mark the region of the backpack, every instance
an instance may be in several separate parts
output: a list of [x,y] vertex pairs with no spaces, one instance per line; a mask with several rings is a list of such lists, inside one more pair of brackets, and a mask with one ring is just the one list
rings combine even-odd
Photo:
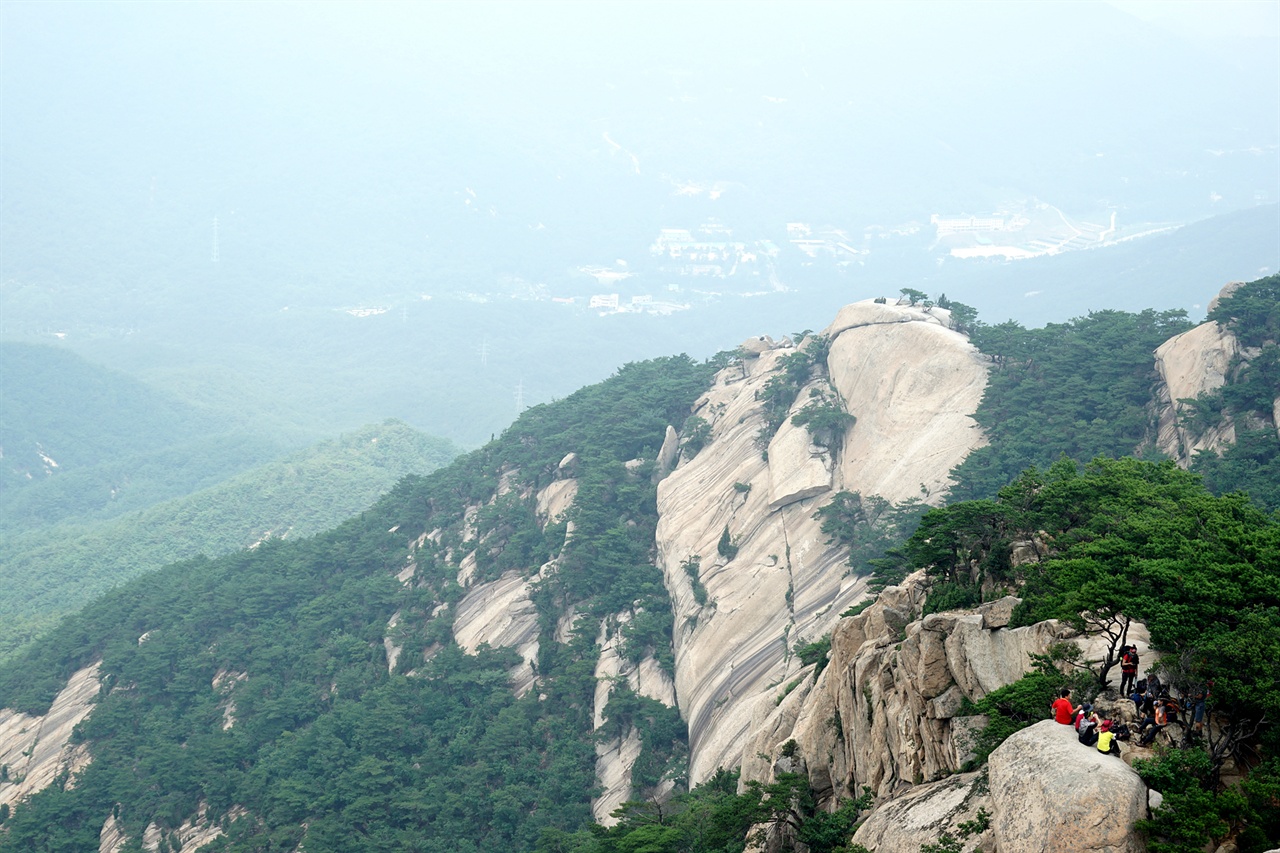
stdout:
[[1147,692],[1148,680],[1144,678],[1136,682],[1134,689],[1134,691],[1139,694],[1144,694]]
[[1118,740],[1128,741],[1131,736],[1131,730],[1127,724],[1122,723],[1112,728],[1114,736]]

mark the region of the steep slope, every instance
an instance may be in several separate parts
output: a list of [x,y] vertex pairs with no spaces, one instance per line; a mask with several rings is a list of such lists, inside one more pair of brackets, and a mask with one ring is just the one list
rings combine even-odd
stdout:
[[[830,348],[821,370],[804,382],[787,414],[795,416],[830,379],[844,411],[857,417],[836,452],[813,443],[811,432],[787,418],[770,436],[761,397],[798,349],[789,343],[750,342],[740,362],[719,372],[713,387],[694,407],[711,427],[712,443],[676,467],[659,485],[657,547],[675,613],[676,691],[689,726],[691,782],[703,781],[719,767],[736,767],[743,761],[743,740],[758,701],[772,701],[799,666],[792,648],[826,634],[842,610],[863,596],[867,586],[842,565],[848,551],[828,542],[814,511],[842,489],[899,500],[924,493],[939,501],[946,490],[947,472],[983,440],[969,416],[977,407],[987,374],[984,360],[962,335],[946,328],[947,311],[865,301],[846,307],[824,334]],[[693,564],[707,601],[700,604],[688,567]],[[729,554],[718,543],[727,529],[733,544]],[[758,448],[762,429],[768,438],[767,453]]]

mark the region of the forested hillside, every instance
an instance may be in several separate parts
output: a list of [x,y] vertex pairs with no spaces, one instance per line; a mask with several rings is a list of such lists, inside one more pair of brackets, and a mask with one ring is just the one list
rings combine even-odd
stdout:
[[290,445],[281,436],[269,437],[248,427],[242,415],[196,407],[117,372],[101,368],[59,347],[0,342],[0,532],[6,533],[70,519],[104,519],[207,487],[233,474],[282,455]]
[[[342,436],[242,473],[199,491],[95,522],[93,512],[88,519],[41,525],[31,520],[25,530],[16,522],[0,543],[0,661],[32,641],[62,618],[114,586],[173,562],[201,555],[213,556],[244,548],[268,538],[301,538],[325,531],[363,510],[407,474],[428,472],[450,461],[458,452],[448,441],[423,435],[399,422],[391,421]],[[24,508],[39,518],[40,499],[55,493],[55,489],[32,489],[16,493],[11,503],[15,516]],[[124,468],[127,461],[96,468]],[[162,453],[154,464],[171,461]],[[75,472],[60,477],[79,479]]]
[[[311,851],[531,849],[543,828],[576,829],[589,820],[595,752],[591,717],[598,620],[582,618],[564,643],[550,637],[567,608],[591,616],[641,608],[651,617],[631,621],[631,654],[669,646],[670,619],[659,571],[647,561],[656,514],[650,469],[667,424],[681,421],[713,368],[676,357],[626,367],[608,382],[527,412],[500,440],[425,478],[408,478],[375,507],[328,534],[296,543],[271,540],[253,551],[177,565],[111,592],[0,671],[0,706],[42,712],[69,672],[101,656],[104,681],[113,687],[81,729],[95,756],[73,787],[48,789],[12,813],[0,849],[80,851],[95,845],[105,817],[115,811],[131,839],[152,822],[171,832],[204,802],[213,816],[245,808],[216,850],[295,849],[301,840]],[[533,568],[559,553],[563,569],[539,588],[536,600],[546,625],[538,691],[515,699],[507,685],[510,651],[465,655],[449,641],[448,607],[462,596],[449,548],[474,537],[490,546],[478,572],[490,578],[511,567]],[[505,472],[507,484],[547,482],[570,450],[580,455],[582,492],[568,543],[563,524],[542,530],[518,489],[492,505],[470,527],[461,523],[468,503],[493,494]],[[661,774],[677,771],[683,737],[675,714],[639,697],[612,712],[643,723]],[[418,581],[406,589],[394,580],[409,554],[405,544],[438,528],[440,550],[418,554]],[[403,613],[401,669],[390,674],[382,640],[394,612]],[[245,675],[227,697],[211,686],[219,672]],[[623,467],[629,459],[649,460],[639,470]]]
[[[358,851],[742,851],[753,825],[785,826],[814,853],[840,851],[869,802],[850,790],[820,803],[803,772],[739,786],[732,767],[687,792],[687,726],[678,711],[616,682],[605,708],[596,707],[602,640],[631,664],[673,668],[673,607],[654,554],[659,450],[669,425],[685,425],[688,453],[715,453],[689,409],[733,355],[702,363],[680,356],[626,365],[607,381],[526,411],[501,437],[430,474],[405,478],[372,507],[331,531],[298,541],[269,538],[253,550],[178,563],[113,589],[0,667],[0,707],[42,714],[72,673],[100,659],[104,690],[75,737],[94,757],[88,766],[1,815],[0,852],[94,850],[109,815],[135,847],[148,827],[174,850],[179,829],[202,813],[222,830],[209,851]],[[976,325],[971,338],[992,358],[991,384],[977,416],[992,444],[955,469],[957,501],[928,512],[904,545],[924,507],[841,497],[826,506],[824,532],[850,548],[851,574],[875,571],[886,584],[924,567],[931,585],[925,611],[962,607],[1012,592],[1023,598],[1017,622],[1053,617],[1081,623],[1083,612],[1148,621],[1153,644],[1178,664],[1185,686],[1214,679],[1214,738],[1181,754],[1196,763],[1148,828],[1155,842],[1180,853],[1234,828],[1248,851],[1277,825],[1271,785],[1280,689],[1269,663],[1280,656],[1280,521],[1257,495],[1212,494],[1196,476],[1152,457],[1152,348],[1189,325],[1179,312],[1103,312],[1041,329]],[[513,676],[523,665],[515,649],[459,645],[456,620],[468,593],[506,577],[526,583],[537,626],[533,690],[512,691]],[[625,805],[612,829],[591,824],[598,747],[630,730],[642,747],[631,776],[638,802]],[[988,746],[1041,711],[1045,674],[993,699]],[[1227,759],[1257,770],[1252,788],[1224,789],[1220,772]],[[542,499],[570,477],[577,493],[564,514],[549,514]],[[826,665],[829,638],[793,651],[805,667]],[[1238,303],[1226,320],[1251,335],[1253,313]],[[1247,389],[1259,369],[1256,355],[1233,374]],[[1031,564],[1010,557],[1030,540],[1040,551]],[[1250,481],[1224,476],[1214,490],[1231,492]],[[1179,822],[1192,809],[1211,817],[1190,828]],[[1253,350],[1268,352],[1275,335],[1264,329]],[[1152,777],[1175,772],[1167,762],[1142,771]],[[1252,300],[1267,279],[1237,291]],[[778,686],[780,702],[799,681]],[[675,785],[669,804],[656,794]]]

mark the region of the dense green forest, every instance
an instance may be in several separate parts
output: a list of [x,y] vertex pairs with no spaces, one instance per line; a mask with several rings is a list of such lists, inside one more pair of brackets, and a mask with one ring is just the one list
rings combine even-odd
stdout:
[[[201,491],[97,522],[91,512],[88,519],[18,528],[0,541],[0,661],[54,626],[58,620],[114,586],[165,565],[199,555],[213,556],[248,547],[266,538],[300,538],[322,532],[367,508],[406,474],[427,473],[450,461],[458,452],[448,441],[424,435],[399,422],[388,422],[342,436],[234,476]],[[66,490],[19,490],[12,504],[38,515],[43,499]],[[75,472],[58,477],[76,478]]]
[[60,347],[0,342],[0,532],[8,533],[58,521],[104,519],[196,491],[256,465],[279,457],[301,443],[277,432],[271,437],[250,428],[236,406],[218,410],[195,406],[120,373],[97,366]]
[[[653,460],[668,423],[681,421],[715,367],[674,358],[627,366],[608,382],[528,411],[497,441],[430,475],[405,479],[376,506],[331,532],[299,542],[269,541],[251,551],[172,566],[115,590],[67,620],[42,643],[0,668],[0,705],[42,713],[70,672],[100,656],[108,691],[80,730],[95,758],[73,787],[53,786],[12,812],[0,849],[79,851],[94,845],[103,820],[114,808],[135,845],[151,820],[170,832],[203,801],[217,815],[238,804],[248,811],[213,848],[229,851],[292,850],[303,840],[309,851],[531,849],[543,828],[573,831],[589,821],[595,750],[591,718],[598,617],[636,607],[654,616],[630,620],[627,646],[636,657],[670,645],[670,618],[659,570],[647,561],[656,521],[655,488],[645,466],[633,471],[621,463],[631,459]],[[531,574],[555,553],[562,568],[534,597],[545,622],[538,693],[515,699],[508,686],[509,652],[485,651],[470,657],[449,642],[448,615],[432,620],[439,607],[458,601],[457,561],[467,543],[481,546],[480,573],[488,578],[512,568]],[[570,451],[579,456],[581,489],[568,542],[562,525],[538,526],[525,488],[547,483]],[[667,759],[654,775],[679,774],[684,739],[673,712],[625,702],[607,713],[628,716]],[[393,612],[404,613],[402,672],[389,673],[381,639]],[[439,528],[438,542],[414,554],[419,573],[407,589],[393,580],[409,555],[405,543]],[[569,606],[586,615],[566,645],[551,638],[559,614]],[[464,526],[467,506],[489,500],[502,477],[517,487]],[[229,698],[212,686],[219,672],[247,674]],[[235,726],[222,728],[228,701],[234,702]]]
[[1123,457],[1150,443],[1154,435],[1154,415],[1151,404],[1156,375],[1151,352],[1168,338],[1192,327],[1183,311],[1145,311],[1135,314],[1118,311],[1101,311],[1063,323],[1029,330],[1012,321],[995,325],[974,324],[970,340],[994,362],[987,388],[975,417],[991,443],[973,452],[953,472],[952,501],[990,497],[1029,467],[1047,468],[1061,455],[1084,462],[1097,456]]

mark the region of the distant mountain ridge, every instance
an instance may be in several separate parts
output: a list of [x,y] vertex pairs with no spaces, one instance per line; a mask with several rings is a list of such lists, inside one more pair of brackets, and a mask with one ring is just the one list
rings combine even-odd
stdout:
[[283,459],[258,465],[198,491],[104,520],[85,519],[23,530],[16,525],[0,546],[0,615],[0,660],[12,654],[61,618],[109,589],[162,566],[201,555],[210,557],[253,546],[267,539],[296,539],[315,535],[364,510],[403,477],[428,472],[448,463],[459,452],[448,441],[424,435],[397,421],[388,421],[306,448]]

